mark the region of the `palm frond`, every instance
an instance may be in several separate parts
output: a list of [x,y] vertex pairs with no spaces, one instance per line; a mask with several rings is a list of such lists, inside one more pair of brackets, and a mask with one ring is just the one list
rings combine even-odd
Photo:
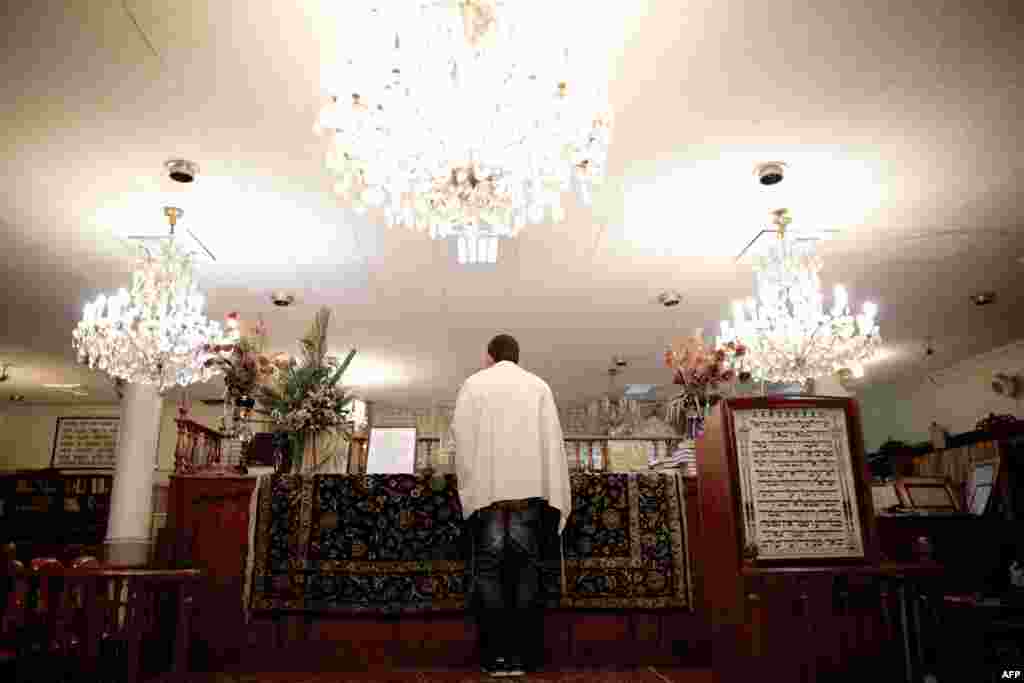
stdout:
[[347,356],[337,369],[330,379],[331,384],[337,384],[350,364],[357,352],[357,349],[351,349]]
[[299,340],[306,366],[313,367],[322,367],[325,359],[327,348],[327,333],[331,315],[330,308],[322,307],[317,313],[306,336]]

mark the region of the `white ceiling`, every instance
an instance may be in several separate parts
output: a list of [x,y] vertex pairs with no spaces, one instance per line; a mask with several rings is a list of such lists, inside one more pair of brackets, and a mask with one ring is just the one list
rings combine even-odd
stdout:
[[[171,202],[187,211],[182,224],[197,233],[218,258],[201,270],[212,317],[233,311],[266,317],[275,349],[290,350],[321,303],[335,314],[330,342],[339,353],[354,345],[360,352],[350,378],[371,399],[404,404],[451,399],[463,378],[478,367],[484,345],[495,332],[510,331],[522,341],[523,364],[548,379],[560,399],[576,400],[605,391],[608,362],[614,353],[631,359],[624,382],[664,383],[659,352],[673,334],[699,326],[713,330],[733,299],[751,293],[750,266],[731,259],[759,229],[768,208],[789,206],[803,225],[843,230],[826,248],[825,283],[844,282],[857,302],[867,297],[879,302],[887,355],[868,369],[872,383],[920,376],[924,340],[934,339],[933,369],[1024,336],[1022,301],[1022,152],[1021,21],[1015,0],[986,3],[983,12],[966,3],[939,0],[838,2],[709,0],[583,4],[575,30],[607,49],[615,127],[608,182],[590,209],[571,203],[565,224],[531,226],[513,244],[503,244],[497,268],[460,270],[445,245],[353,215],[330,198],[320,145],[310,129],[320,105],[319,70],[325,55],[347,36],[318,2],[272,3],[135,0],[119,3],[37,1],[5,4],[0,69],[4,177],[0,205],[5,244],[0,360],[16,364],[2,393],[24,393],[30,401],[68,401],[40,384],[83,382],[94,402],[114,399],[106,380],[74,366],[69,336],[86,300],[127,283],[133,253],[121,236],[164,231],[161,207]],[[193,159],[203,170],[188,188],[162,179],[161,163],[172,156]],[[782,159],[792,166],[786,180],[769,193],[753,182],[753,165]],[[683,305],[664,310],[652,300],[665,287],[684,292]],[[267,296],[280,288],[297,294],[297,306],[273,310]],[[975,309],[966,297],[977,290],[997,290],[998,304]]]

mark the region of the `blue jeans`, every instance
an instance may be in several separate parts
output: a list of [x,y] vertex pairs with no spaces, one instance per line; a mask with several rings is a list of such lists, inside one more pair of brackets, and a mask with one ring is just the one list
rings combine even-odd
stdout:
[[544,608],[558,605],[561,584],[560,539],[558,531],[561,513],[539,497],[524,500],[499,502],[475,512],[467,522],[471,543],[470,558],[467,568],[470,574],[469,607],[479,623],[480,653],[485,664],[501,657],[533,668],[543,664],[544,643],[543,636]]

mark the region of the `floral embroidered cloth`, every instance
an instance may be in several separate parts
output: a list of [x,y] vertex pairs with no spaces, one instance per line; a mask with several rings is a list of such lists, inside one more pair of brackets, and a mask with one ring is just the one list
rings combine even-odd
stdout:
[[[253,575],[250,606],[253,610],[284,610],[389,613],[466,608],[463,521],[455,476],[438,479],[409,475],[280,475],[261,479],[253,540]],[[573,512],[562,538],[567,587],[560,604],[576,608],[688,608],[692,604],[682,479],[673,473],[572,474]]]

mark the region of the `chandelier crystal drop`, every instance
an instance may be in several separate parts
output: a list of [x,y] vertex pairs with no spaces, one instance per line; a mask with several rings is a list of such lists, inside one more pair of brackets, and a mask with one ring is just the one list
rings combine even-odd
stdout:
[[459,265],[496,264],[498,255],[499,237],[482,231],[471,230],[457,236],[456,240],[457,254],[457,261]]
[[574,189],[585,204],[604,176],[610,133],[606,78],[583,51],[571,50],[561,41],[546,40],[539,32],[557,26],[556,6],[536,0],[375,0],[368,3],[347,3],[340,9],[349,41],[337,48],[337,60],[325,69],[324,86],[331,98],[313,129],[330,139],[325,162],[334,179],[334,191],[359,211],[380,207],[389,223],[428,231],[435,240],[460,235],[469,228],[501,237],[514,236],[527,224],[565,218],[560,194]]
[[163,240],[156,254],[145,253],[133,274],[131,290],[122,289],[113,296],[101,295],[85,306],[83,317],[73,332],[73,344],[77,351],[79,361],[127,382],[156,384],[161,392],[176,385],[184,386],[208,380],[219,372],[215,369],[203,367],[206,356],[202,347],[223,335],[221,325],[208,320],[203,313],[204,302],[194,278],[192,258],[174,239]]
[[826,308],[819,277],[822,264],[811,241],[800,241],[787,237],[782,224],[774,247],[755,263],[758,298],[734,303],[734,320],[721,322],[722,333],[716,345],[734,342],[746,345],[746,360],[755,379],[766,382],[793,383],[828,375],[846,368],[856,375],[863,374],[863,363],[875,355],[881,343],[876,317],[878,310],[876,304],[865,302],[860,315],[851,314],[846,290],[840,285],[835,286],[831,308]]

